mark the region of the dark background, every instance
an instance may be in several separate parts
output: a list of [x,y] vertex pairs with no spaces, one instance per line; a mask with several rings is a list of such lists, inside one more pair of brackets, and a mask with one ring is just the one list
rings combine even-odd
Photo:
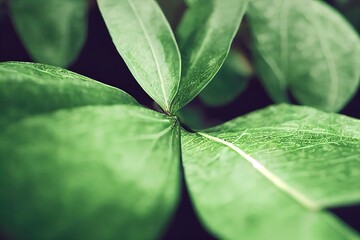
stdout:
[[[137,83],[134,79],[120,56],[117,52],[112,42],[96,4],[91,3],[89,12],[87,41],[78,59],[71,65],[69,69],[76,72],[107,84],[123,89],[134,97],[142,104],[152,108],[153,102]],[[267,106],[273,103],[264,90],[257,77],[255,76],[251,78],[248,88],[244,93],[239,96],[232,102],[224,107],[210,108],[197,99],[190,104],[201,110],[206,119],[209,123],[214,122],[223,122],[247,113]],[[185,187],[183,187],[183,195],[178,209],[175,214],[163,239],[214,239],[204,229],[201,225],[191,205],[188,193]],[[31,61],[13,27],[10,19],[6,11],[0,12],[0,62],[7,61]],[[330,210],[360,232],[360,205],[342,208],[330,209]],[[327,1],[331,4],[339,9],[354,25],[359,31],[360,21],[360,0],[355,0],[346,5],[342,4],[336,4],[336,1]],[[360,118],[360,91],[340,113],[356,118]],[[244,45],[244,37],[237,36],[233,45]],[[246,47],[242,49],[251,60],[251,52]],[[180,17],[181,13],[177,12],[176,18]]]

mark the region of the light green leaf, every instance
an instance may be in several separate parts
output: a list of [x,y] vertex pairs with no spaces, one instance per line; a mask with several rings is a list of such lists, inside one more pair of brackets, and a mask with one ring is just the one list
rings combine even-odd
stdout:
[[360,45],[359,36],[341,15],[321,1],[307,0],[302,1],[292,0],[273,0],[270,6],[267,0],[257,0],[250,4],[248,13],[254,40],[254,46],[255,64],[262,80],[271,97],[277,102],[284,102],[288,99],[286,91],[289,89],[294,96],[300,103],[328,111],[338,111],[346,105],[356,91],[359,84],[360,74]]
[[98,0],[100,9],[117,50],[121,55],[132,73],[144,90],[166,111],[170,112],[170,104],[177,91],[180,79],[180,56],[176,42],[169,24],[158,5],[154,0]]
[[64,108],[72,108],[80,106],[91,105],[137,104],[133,98],[121,90],[108,86],[72,72],[56,67],[46,65],[38,64],[15,62],[0,63],[0,130],[7,125],[30,115],[41,114]]
[[22,120],[8,127],[0,136],[0,228],[15,239],[155,239],[164,228],[177,204],[179,192],[179,130],[176,120],[164,115],[136,106],[89,106],[63,110]]
[[223,65],[215,76],[207,86],[203,89],[199,95],[200,100],[209,106],[215,107],[225,105],[231,102],[245,90],[247,86],[252,70],[250,65],[246,58],[242,55],[234,50],[235,51],[230,51]]
[[178,39],[182,57],[182,75],[178,92],[172,103],[171,109],[175,112],[193,99],[211,80],[220,68],[225,59],[230,48],[231,43],[239,27],[242,18],[247,6],[247,0],[199,0],[192,3],[190,7],[185,14],[178,30]]
[[325,208],[360,202],[360,121],[339,115],[324,113],[310,108],[281,105],[268,108],[231,121],[221,126],[196,134],[189,134],[184,131],[182,135],[182,154],[187,184],[199,215],[209,230],[223,239],[275,239],[279,240],[298,239],[360,239],[354,233],[332,215],[324,210]]
[[34,60],[40,62],[64,67],[73,62],[79,53],[86,39],[87,23],[87,0],[10,0],[9,5],[13,23],[23,43]]

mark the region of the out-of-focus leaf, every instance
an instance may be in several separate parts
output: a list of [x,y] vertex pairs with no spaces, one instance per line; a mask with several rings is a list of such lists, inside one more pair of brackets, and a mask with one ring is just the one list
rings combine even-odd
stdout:
[[170,112],[170,103],[174,97],[178,89],[180,78],[180,71],[181,65],[180,54],[170,26],[157,3],[153,0],[98,0],[99,6],[114,43],[118,51],[123,58],[133,75],[145,91],[166,111]]
[[63,67],[67,66],[75,60],[81,49],[86,39],[87,23],[87,0],[10,0],[9,4],[11,12],[12,20],[23,43],[32,57],[35,61]]
[[239,27],[242,18],[247,6],[248,0],[198,0],[196,1],[191,1],[192,3],[182,19],[177,32],[179,44],[182,56],[182,75],[178,91],[171,105],[171,109],[175,112],[193,99],[210,81],[221,67],[229,51],[231,43]]
[[173,28],[175,28],[179,21],[183,10],[184,9],[184,5],[183,0],[157,0],[157,1],[162,9],[164,13],[164,14],[172,27]]
[[359,239],[359,236],[324,209],[331,206],[340,206],[360,202],[360,160],[360,121],[347,117],[335,114],[324,113],[311,108],[280,105],[255,112],[243,117],[238,118],[218,127],[194,134],[182,131],[182,155],[185,171],[186,182],[190,189],[191,197],[200,216],[206,227],[220,239],[275,239],[280,240]]
[[235,51],[230,51],[223,65],[215,76],[211,81],[202,91],[199,95],[200,99],[207,105],[215,107],[225,105],[232,101],[246,89],[252,70],[250,65],[246,58],[242,55],[234,50]]
[[208,127],[206,122],[205,117],[201,109],[196,106],[191,106],[191,104],[189,104],[177,112],[177,116],[181,122],[191,129],[203,129],[207,127]]
[[56,67],[46,65],[38,64],[15,62],[7,62],[0,64],[0,130],[8,125],[25,117],[32,115],[47,113],[55,110],[90,105],[109,105],[120,104],[135,105],[136,101],[129,95],[122,91],[95,81],[75,73]]
[[177,203],[179,191],[179,129],[175,120],[161,114],[136,106],[91,106],[67,109],[22,120],[7,127],[0,137],[0,228],[15,239],[156,239],[166,225]]
[[338,13],[321,1],[306,0],[302,1],[292,0],[275,0],[270,3],[266,0],[258,0],[251,3],[248,12],[254,40],[255,65],[266,88],[272,98],[277,102],[286,102],[288,89],[300,103],[328,111],[339,111],[349,101],[356,91],[359,84],[360,74],[360,40],[353,28]]

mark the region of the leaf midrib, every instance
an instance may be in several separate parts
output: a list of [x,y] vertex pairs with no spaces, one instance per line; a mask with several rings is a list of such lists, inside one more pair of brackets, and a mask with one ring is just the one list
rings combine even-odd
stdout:
[[293,188],[285,182],[270,171],[263,165],[258,161],[233,144],[224,140],[207,134],[202,132],[198,132],[197,134],[210,140],[214,142],[219,143],[228,147],[233,150],[246,160],[261,174],[278,188],[294,199],[298,201],[302,205],[308,209],[312,211],[317,211],[322,209],[322,207],[304,195],[300,192]]

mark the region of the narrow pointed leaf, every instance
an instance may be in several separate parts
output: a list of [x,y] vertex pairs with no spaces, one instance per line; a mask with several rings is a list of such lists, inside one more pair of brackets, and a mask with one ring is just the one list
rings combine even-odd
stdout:
[[289,90],[300,103],[328,111],[338,111],[343,108],[357,90],[360,78],[360,40],[356,32],[344,18],[334,10],[321,1],[307,0],[303,1],[289,0],[274,0],[270,6],[267,0],[260,0],[250,3],[248,14],[254,39],[254,50],[255,64],[262,80],[271,97],[277,102],[284,102],[288,101],[287,91]]
[[211,80],[220,68],[228,53],[233,39],[239,27],[242,18],[247,6],[247,0],[199,0],[197,1],[191,1],[190,7],[185,14],[177,32],[179,44],[182,56],[182,75],[178,92],[172,103],[172,109],[174,113],[193,99]]
[[182,152],[186,179],[193,200],[202,220],[209,230],[222,239],[276,239],[280,240],[293,239],[359,239],[359,237],[343,223],[324,209],[331,206],[340,206],[360,202],[360,164],[360,121],[340,115],[324,113],[310,108],[282,105],[268,108],[231,121],[221,126],[196,134],[182,133]]
[[95,81],[75,73],[59,68],[46,65],[38,64],[15,62],[0,63],[0,130],[9,124],[28,116],[45,113],[64,108],[72,108],[80,106],[92,105],[137,104],[135,100],[129,95],[122,91]]
[[199,97],[206,105],[214,107],[225,105],[231,102],[245,90],[248,84],[249,78],[252,72],[252,70],[247,59],[239,53],[235,51],[230,51],[223,65],[219,71],[208,85],[200,92]]
[[165,111],[169,111],[169,107],[170,103],[177,91],[180,79],[180,56],[176,42],[171,29],[167,21],[160,8],[154,0],[98,0],[98,4],[114,43],[118,51],[126,63],[133,75],[142,87]]
[[35,61],[54,65],[58,66],[65,67],[75,60],[81,49],[86,39],[87,23],[87,0],[10,0],[9,4],[11,12],[12,20],[23,43],[32,57]]
[[22,120],[8,127],[0,136],[0,229],[15,239],[156,239],[164,228],[177,203],[179,188],[179,130],[176,122],[164,115],[136,106],[91,106],[67,109]]

